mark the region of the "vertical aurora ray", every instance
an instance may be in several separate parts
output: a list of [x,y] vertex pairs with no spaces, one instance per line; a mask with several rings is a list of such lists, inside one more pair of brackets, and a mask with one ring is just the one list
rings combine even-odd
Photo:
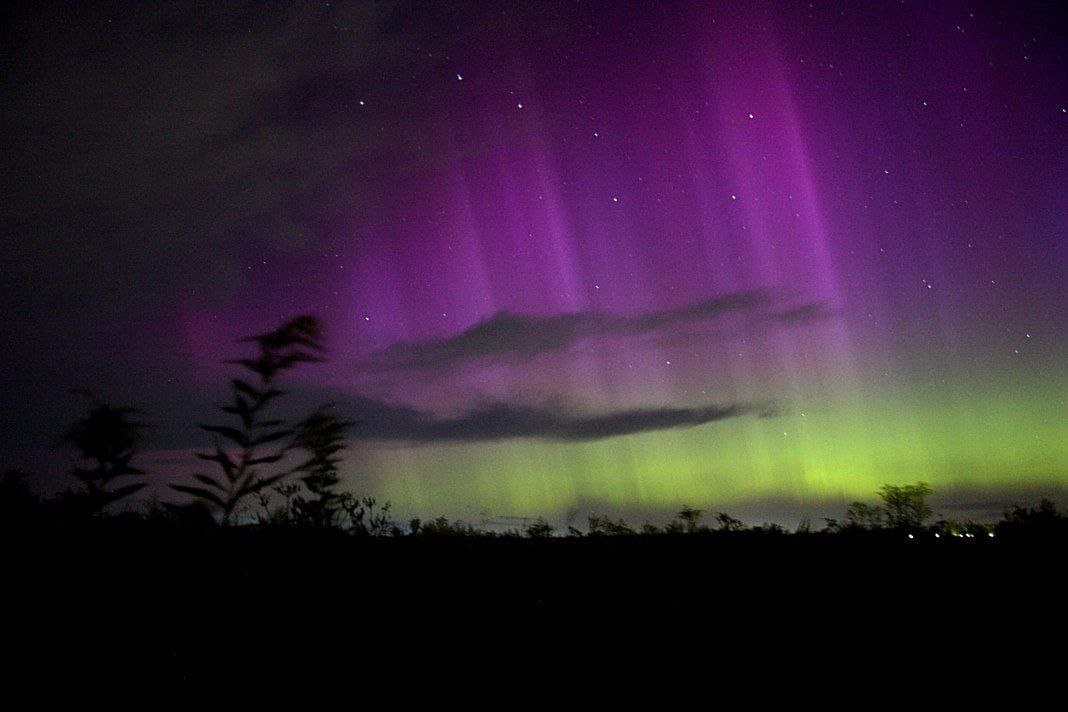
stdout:
[[[395,384],[378,392],[443,413],[457,413],[486,400],[558,401],[595,411],[685,403],[773,401],[781,408],[777,417],[732,419],[694,428],[650,432],[584,443],[519,438],[461,444],[365,446],[360,461],[363,484],[412,511],[467,516],[562,514],[583,507],[641,511],[766,501],[822,502],[869,496],[883,483],[925,478],[941,489],[1010,490],[1067,481],[1063,365],[1023,374],[972,367],[988,357],[983,347],[953,334],[991,332],[982,313],[968,313],[948,288],[933,295],[925,277],[907,285],[905,276],[935,270],[941,260],[927,238],[888,233],[872,220],[873,190],[861,175],[875,170],[865,152],[877,144],[862,125],[815,110],[814,95],[834,96],[829,65],[805,54],[795,28],[758,12],[715,18],[694,10],[679,43],[656,45],[660,76],[616,45],[595,50],[622,54],[609,90],[580,73],[570,89],[540,82],[528,65],[504,99],[483,93],[465,116],[471,124],[455,132],[456,158],[433,179],[454,187],[440,214],[450,246],[465,255],[459,263],[442,262],[442,273],[427,288],[451,302],[434,306],[465,317],[444,327],[406,333],[408,340],[454,335],[501,310],[542,316],[587,311],[629,315],[682,306],[717,293],[772,286],[796,300],[821,302],[834,317],[770,329],[730,318],[648,338],[608,339],[505,364],[473,364],[421,381],[418,391]],[[915,360],[905,342],[933,336],[935,351]],[[918,219],[941,221],[919,198],[913,208]],[[855,75],[845,90],[875,97]],[[889,199],[879,209],[889,216],[902,201]],[[943,223],[949,241],[962,239],[952,224]],[[959,283],[958,294],[980,289],[979,283]],[[882,159],[897,172],[907,157]],[[829,156],[836,156],[842,171],[827,172]],[[470,294],[456,293],[455,284],[472,284]],[[651,85],[666,100],[650,102]]]
[[[774,399],[782,409],[779,417],[736,419],[691,429],[648,433],[581,444],[519,439],[486,443],[404,447],[381,452],[375,461],[375,486],[396,502],[419,502],[415,508],[471,516],[491,514],[559,515],[580,506],[632,510],[735,504],[753,500],[831,501],[868,496],[883,482],[926,478],[941,488],[1008,489],[1065,481],[1064,419],[1056,413],[1056,395],[1042,396],[1037,373],[1030,381],[970,371],[966,347],[956,346],[944,356],[960,369],[952,383],[931,380],[908,358],[887,362],[886,349],[903,336],[895,332],[870,333],[871,314],[890,315],[899,306],[878,296],[895,290],[854,254],[886,254],[876,229],[850,234],[841,225],[865,216],[861,208],[842,213],[842,195],[864,204],[869,189],[854,182],[862,156],[836,177],[809,159],[814,141],[824,156],[861,141],[854,126],[838,125],[840,145],[827,144],[836,120],[811,126],[812,102],[801,112],[794,94],[812,81],[811,71],[783,46],[773,19],[757,15],[732,18],[682,34],[693,43],[668,57],[660,89],[675,99],[611,121],[612,102],[637,103],[648,78],[640,68],[622,77],[599,117],[579,115],[567,122],[552,119],[554,93],[528,90],[516,141],[489,150],[490,167],[468,158],[465,171],[477,176],[468,189],[485,196],[474,210],[484,254],[471,262],[512,282],[480,318],[499,308],[545,314],[596,309],[625,313],[667,307],[723,291],[770,285],[826,305],[836,318],[784,328],[690,341],[594,345],[500,369],[477,368],[459,377],[473,383],[491,374],[505,381],[483,382],[485,397],[562,397],[600,410],[640,404],[759,399]],[[933,333],[952,338],[960,323],[945,291],[935,297]],[[912,254],[898,253],[917,272],[934,263],[922,239]],[[512,259],[487,245],[510,234]],[[405,478],[393,476],[396,453],[404,452]],[[453,401],[435,405],[453,411],[466,405]],[[830,209],[822,204],[824,193],[838,196]],[[847,220],[826,220],[828,208]],[[1063,383],[1063,369],[1046,375]],[[885,317],[927,320],[924,309],[912,317]],[[542,247],[524,246],[524,235]]]
[[[29,63],[14,69],[12,134],[30,148],[12,147],[13,233],[30,236],[15,246],[12,357],[0,384],[28,403],[38,382],[56,393],[98,382],[115,397],[160,413],[157,445],[170,459],[190,442],[230,371],[219,363],[242,352],[233,337],[262,331],[297,313],[320,314],[328,327],[329,363],[293,373],[294,398],[334,400],[378,435],[354,438],[344,472],[353,489],[391,500],[399,513],[426,516],[545,515],[559,521],[576,509],[667,513],[679,507],[776,507],[794,514],[872,494],[881,483],[926,480],[949,498],[1007,502],[1024,489],[1059,496],[1068,488],[1068,205],[1068,90],[1064,10],[1053,3],[805,4],[549,2],[490,12],[469,4],[382,6],[366,16],[335,5],[227,21],[194,52],[152,13],[132,11],[116,42],[99,43],[99,61],[56,67],[27,50],[41,40],[58,43],[56,56],[87,57],[72,35],[39,36],[46,23],[25,22],[14,35]],[[635,416],[646,424],[610,437],[571,437],[529,423]],[[715,296],[747,294],[767,289],[769,305],[692,318],[686,314]],[[689,427],[687,419],[653,418],[734,404],[752,409]],[[158,82],[176,71],[160,57],[212,71],[211,81]],[[8,450],[32,433],[58,431],[9,419]],[[455,349],[437,362],[403,362],[427,344]],[[103,103],[83,89],[100,85],[131,101]],[[71,354],[72,362],[41,365],[41,353]],[[79,177],[103,172],[117,178],[90,185]],[[55,104],[40,101],[40,87],[54,87]]]

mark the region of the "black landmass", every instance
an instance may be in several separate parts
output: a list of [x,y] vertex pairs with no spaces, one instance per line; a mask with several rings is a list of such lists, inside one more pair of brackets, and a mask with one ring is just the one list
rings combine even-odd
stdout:
[[788,534],[753,532],[568,537],[432,536],[355,537],[339,531],[251,527],[177,527],[117,519],[68,528],[6,533],[5,644],[21,678],[70,682],[101,692],[135,683],[162,690],[268,685],[278,676],[296,679],[375,674],[386,669],[487,669],[493,663],[522,667],[551,660],[587,667],[611,661],[701,661],[719,656],[756,662],[786,655],[887,654],[934,660],[1038,650],[1064,638],[1062,562],[1065,528],[1040,533],[1002,529],[996,538],[935,538],[930,533],[909,537],[900,531]]

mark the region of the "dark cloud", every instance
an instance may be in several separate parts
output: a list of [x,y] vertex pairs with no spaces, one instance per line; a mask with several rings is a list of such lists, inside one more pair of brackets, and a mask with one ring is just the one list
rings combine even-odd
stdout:
[[684,323],[715,319],[728,313],[743,312],[762,315],[771,320],[794,324],[827,317],[832,314],[823,304],[811,303],[776,312],[770,311],[778,301],[771,290],[750,290],[721,295],[679,308],[628,316],[613,315],[594,311],[579,312],[540,316],[502,311],[452,337],[418,342],[400,342],[372,354],[362,366],[372,372],[440,369],[459,365],[468,361],[497,357],[529,358],[547,353],[565,350],[583,339],[600,336],[634,336],[656,332]]
[[400,342],[373,354],[364,365],[370,371],[417,370],[449,367],[473,359],[507,355],[528,357],[550,352],[564,350],[580,340],[603,330],[603,316],[591,313],[562,314],[543,317],[502,311],[453,337],[419,342]]
[[703,406],[691,408],[641,408],[613,411],[600,414],[568,413],[559,408],[518,405],[499,402],[485,405],[455,417],[442,417],[426,411],[358,396],[341,404],[339,408],[360,424],[350,434],[356,440],[403,441],[419,443],[487,441],[514,438],[537,438],[560,441],[589,441],[643,432],[696,426],[764,410],[754,406],[741,404]]
[[775,318],[780,321],[787,324],[802,324],[834,317],[838,314],[822,303],[814,302],[781,311],[775,314]]
[[[0,296],[6,338],[0,360],[0,391],[10,403],[37,403],[36,429],[50,433],[59,426],[68,388],[89,384],[128,400],[163,400],[164,371],[188,386],[196,377],[186,360],[182,315],[192,310],[259,310],[285,318],[318,302],[313,279],[280,296],[266,274],[283,264],[314,271],[318,255],[337,252],[336,231],[344,229],[346,248],[358,253],[361,240],[378,239],[377,223],[408,176],[445,163],[449,81],[455,67],[449,49],[498,36],[491,30],[512,17],[444,3],[432,8],[405,2],[351,3],[278,3],[122,2],[103,0],[85,3],[45,2],[5,6],[0,29],[3,99],[0,103],[4,168],[0,173],[0,228],[4,252]],[[0,453],[21,443],[11,433],[27,419],[23,410],[0,418]],[[135,373],[140,383],[105,386]],[[248,265],[265,268],[256,278]]]
[[[0,173],[0,232],[5,238],[5,278],[0,285],[0,304],[22,334],[31,330],[36,313],[74,315],[49,333],[51,350],[70,350],[71,342],[118,322],[154,326],[152,311],[190,302],[216,307],[249,288],[248,265],[264,258],[297,260],[322,254],[344,224],[348,246],[356,250],[361,239],[376,239],[371,215],[380,215],[387,197],[413,174],[446,164],[447,97],[455,64],[446,59],[452,47],[490,36],[502,17],[473,8],[425,7],[410,3],[245,3],[149,2],[136,5],[105,1],[86,3],[45,2],[7,7],[0,30],[4,101],[0,103],[5,170]],[[32,362],[37,350],[26,348],[19,359]],[[351,215],[361,215],[360,230],[351,227]]]

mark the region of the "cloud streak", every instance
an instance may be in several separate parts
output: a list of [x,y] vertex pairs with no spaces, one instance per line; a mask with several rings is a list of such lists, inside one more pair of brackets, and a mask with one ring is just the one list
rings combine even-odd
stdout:
[[809,303],[777,312],[771,312],[777,301],[770,290],[750,290],[724,294],[679,308],[628,316],[589,311],[540,316],[502,311],[454,336],[426,341],[402,341],[372,354],[361,366],[370,372],[417,371],[450,368],[471,361],[508,357],[526,359],[548,353],[566,350],[582,340],[605,336],[637,336],[657,332],[683,323],[710,320],[732,313],[751,313],[785,324],[798,324],[829,316],[830,312],[820,303]]
[[354,397],[339,406],[359,424],[350,433],[352,440],[393,441],[427,444],[441,442],[470,442],[522,438],[533,438],[564,442],[590,441],[652,431],[698,426],[755,412],[766,415],[767,409],[745,404],[707,405],[690,408],[636,408],[593,414],[562,412],[559,408],[519,405],[497,402],[478,407],[458,416],[444,417],[408,406],[396,405],[364,397]]

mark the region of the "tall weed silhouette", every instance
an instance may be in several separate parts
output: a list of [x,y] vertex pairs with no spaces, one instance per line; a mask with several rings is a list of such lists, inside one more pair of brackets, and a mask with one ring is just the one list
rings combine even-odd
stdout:
[[78,391],[91,399],[93,404],[89,412],[73,424],[63,436],[63,441],[72,444],[78,449],[81,459],[88,462],[87,466],[77,465],[71,474],[85,487],[71,498],[89,513],[98,512],[110,504],[138,492],[146,486],[146,482],[131,482],[121,485],[114,484],[114,480],[144,475],[145,471],[131,464],[137,452],[147,425],[133,419],[136,409],[114,406],[103,402],[89,391]]
[[173,489],[211,504],[221,511],[223,523],[228,523],[243,500],[260,493],[292,473],[288,468],[272,472],[268,468],[281,462],[293,446],[294,429],[283,419],[268,417],[264,411],[286,392],[274,387],[280,374],[302,363],[322,361],[322,329],[318,320],[310,316],[300,316],[272,331],[243,339],[256,344],[259,352],[255,357],[229,361],[243,367],[255,377],[256,384],[240,378],[231,380],[231,403],[221,409],[236,419],[235,425],[201,424],[201,428],[215,436],[213,452],[197,453],[199,459],[218,465],[216,474],[194,473],[198,485],[170,485]]

